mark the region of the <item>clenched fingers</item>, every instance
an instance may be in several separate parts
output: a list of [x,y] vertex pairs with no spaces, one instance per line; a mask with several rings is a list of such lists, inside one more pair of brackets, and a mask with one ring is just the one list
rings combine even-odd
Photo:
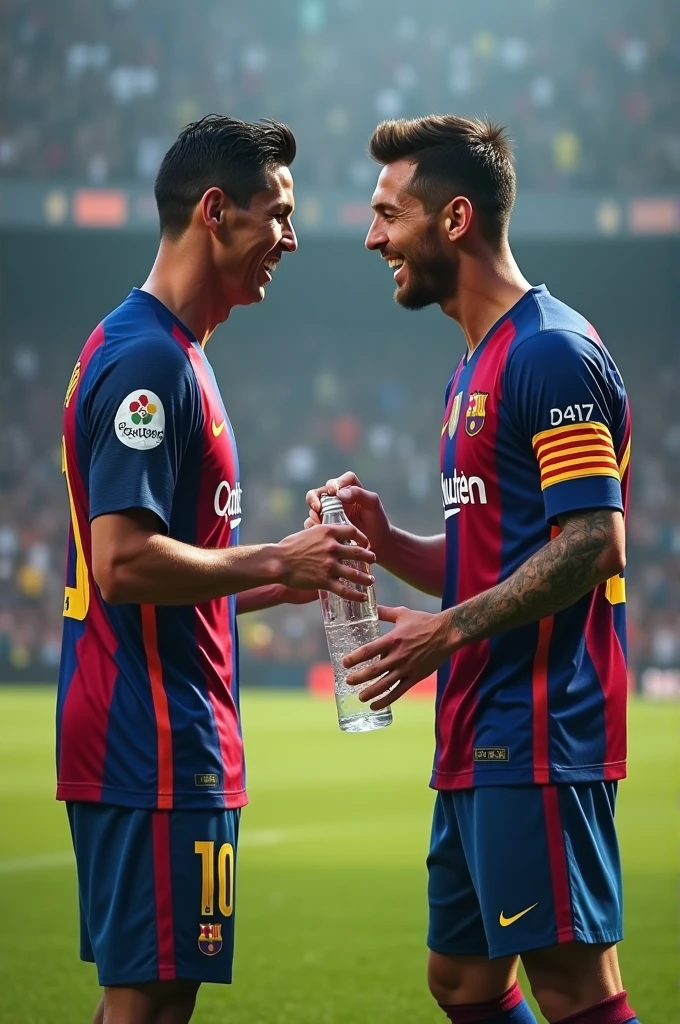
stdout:
[[321,496],[324,494],[336,495],[340,489],[352,486],[362,486],[355,473],[348,471],[336,478],[330,478],[323,487],[311,489],[307,492],[306,499],[308,506],[315,512],[320,513],[321,509]]

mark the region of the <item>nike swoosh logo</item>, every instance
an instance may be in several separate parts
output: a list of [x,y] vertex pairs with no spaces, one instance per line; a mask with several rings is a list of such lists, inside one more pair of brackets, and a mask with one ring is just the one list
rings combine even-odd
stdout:
[[215,420],[213,418],[212,423],[212,432],[215,437],[219,437],[224,429],[225,425],[224,419],[220,424],[216,424]]
[[461,511],[460,507],[454,507],[456,508],[445,509],[444,516],[445,520],[457,514]]
[[502,911],[500,914],[499,919],[499,923],[501,927],[508,927],[524,916],[538,905],[538,903],[536,903],[515,915],[510,917],[505,917]]

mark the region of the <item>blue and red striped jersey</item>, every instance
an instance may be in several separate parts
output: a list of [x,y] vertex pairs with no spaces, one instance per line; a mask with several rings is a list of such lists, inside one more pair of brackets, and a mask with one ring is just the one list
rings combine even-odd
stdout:
[[[504,581],[559,532],[558,518],[574,511],[601,508],[625,510],[630,450],[630,414],[622,378],[594,329],[582,316],[550,295],[544,286],[532,288],[491,330],[471,355],[462,360],[448,385],[440,451],[441,483],[446,535],[446,577],[442,608],[450,608]],[[623,575],[604,583],[561,612],[459,649],[438,672],[436,751],[432,785],[438,789],[466,788],[479,785],[570,783],[617,779],[625,776],[627,679],[625,625],[625,585]]]
[[238,544],[242,496],[235,440],[213,372],[198,341],[162,303],[149,294],[137,289],[95,329],[80,355],[67,390],[64,409],[62,459],[71,511],[64,606],[64,628],[57,703],[57,798],[156,809],[242,806],[247,801],[239,710],[235,597],[223,597],[194,606],[108,605],[92,577],[91,521],[98,516],[135,508],[154,511],[170,538],[203,548],[224,548]]

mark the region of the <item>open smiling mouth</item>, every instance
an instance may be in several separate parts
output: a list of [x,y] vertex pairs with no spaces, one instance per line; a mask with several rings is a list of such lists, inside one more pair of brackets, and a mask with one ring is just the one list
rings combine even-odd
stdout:
[[404,260],[400,258],[388,258],[387,262],[390,269],[393,269],[394,273],[393,275],[395,279],[401,269],[405,264]]
[[274,259],[267,259],[263,261],[262,265],[270,281],[272,280],[272,276],[277,266],[279,261]]

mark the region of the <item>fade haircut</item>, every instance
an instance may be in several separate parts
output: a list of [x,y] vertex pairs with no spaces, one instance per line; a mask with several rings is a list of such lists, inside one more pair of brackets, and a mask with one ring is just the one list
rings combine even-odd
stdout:
[[219,187],[240,207],[247,208],[253,195],[267,188],[267,172],[281,166],[291,166],[296,154],[296,143],[293,133],[286,125],[269,119],[251,123],[225,116],[210,114],[184,128],[163,159],[155,181],[154,192],[159,214],[161,235],[176,240],[188,226],[193,211],[203,195],[210,187]]
[[453,115],[432,115],[413,119],[388,120],[379,124],[370,140],[369,153],[378,162],[386,165],[402,159],[414,161],[415,169],[408,188],[409,193],[421,201],[426,212],[435,213],[458,194],[469,199],[478,217],[481,232],[489,242],[498,243],[506,233],[516,194],[516,179],[510,142],[505,128],[486,120],[470,119]]

